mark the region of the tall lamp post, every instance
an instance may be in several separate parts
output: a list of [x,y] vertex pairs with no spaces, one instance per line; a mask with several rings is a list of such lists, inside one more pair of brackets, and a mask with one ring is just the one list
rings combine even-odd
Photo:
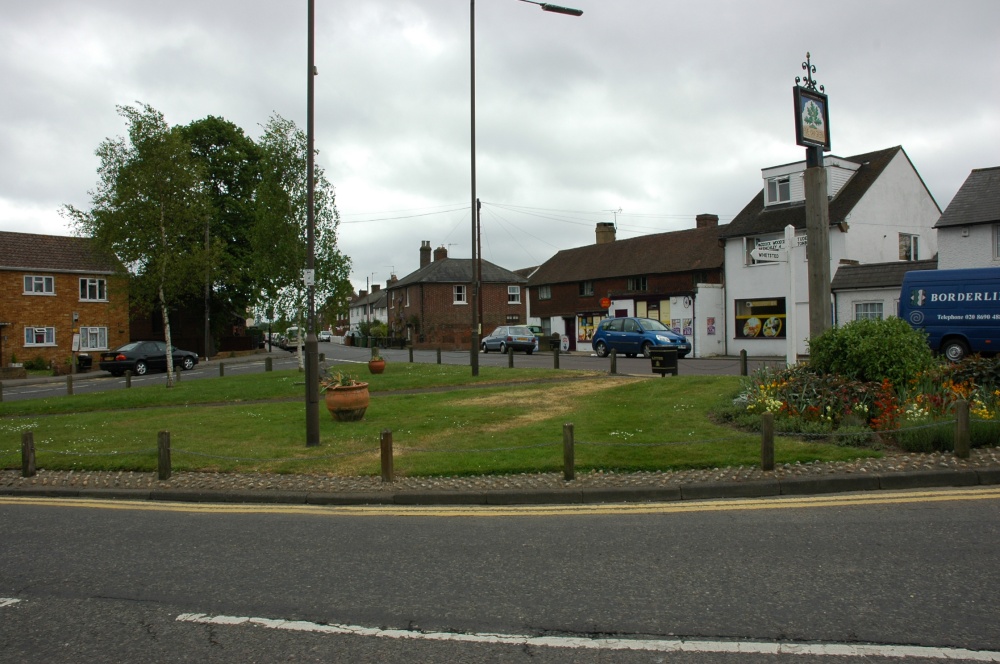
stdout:
[[307,136],[307,264],[303,276],[307,290],[308,306],[305,346],[306,418],[306,446],[319,446],[319,383],[318,346],[315,321],[315,226],[314,203],[314,78],[316,74],[314,52],[315,0],[308,0],[308,21]]
[[[470,360],[472,375],[479,376],[479,352],[480,322],[478,312],[481,283],[481,275],[476,266],[480,263],[479,248],[479,227],[478,223],[479,205],[477,197],[476,162],[476,110],[475,101],[476,97],[475,72],[475,0],[470,0],[470,37],[471,91],[471,217],[472,239],[472,259],[470,263],[471,287],[470,307],[471,313],[471,337]],[[520,1],[538,5],[544,11],[573,16],[582,16],[583,10],[564,7],[548,3],[538,2],[534,0],[520,0]]]

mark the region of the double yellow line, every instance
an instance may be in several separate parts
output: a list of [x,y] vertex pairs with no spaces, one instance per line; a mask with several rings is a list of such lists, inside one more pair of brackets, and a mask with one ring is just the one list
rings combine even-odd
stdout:
[[672,514],[681,513],[789,509],[989,500],[1000,500],[1000,486],[968,488],[830,494],[808,496],[645,503],[628,503],[506,506],[400,506],[382,505],[360,506],[334,506],[267,504],[193,503],[72,498],[20,497],[0,496],[0,505],[33,506],[114,510],[224,514],[283,514],[354,517],[390,516],[395,517],[500,517]]

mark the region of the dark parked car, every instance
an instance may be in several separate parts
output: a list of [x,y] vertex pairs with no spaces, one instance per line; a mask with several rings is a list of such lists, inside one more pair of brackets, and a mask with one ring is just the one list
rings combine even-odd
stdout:
[[[129,371],[136,375],[144,375],[150,371],[167,371],[167,347],[164,341],[135,341],[124,345],[113,351],[102,353],[99,365],[101,370],[110,372],[113,376],[120,376]],[[172,352],[174,367],[186,370],[192,369],[198,362],[198,357],[196,353],[172,347]]]
[[517,351],[523,351],[530,355],[537,347],[537,339],[527,326],[522,325],[518,326],[498,326],[489,336],[482,338],[481,349],[485,353],[495,350],[505,354],[509,348]]
[[654,319],[633,317],[605,319],[600,323],[591,340],[592,346],[599,357],[606,357],[613,348],[619,354],[634,357],[639,354],[649,358],[649,351],[653,348],[672,348],[676,350],[678,358],[683,358],[690,352],[691,346],[686,337],[674,332],[662,323]]

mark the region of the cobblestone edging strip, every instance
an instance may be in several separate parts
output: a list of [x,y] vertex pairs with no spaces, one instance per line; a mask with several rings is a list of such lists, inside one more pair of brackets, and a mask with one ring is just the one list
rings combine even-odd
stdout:
[[201,502],[346,505],[496,505],[670,501],[715,498],[756,497],[957,486],[1000,485],[1000,448],[974,448],[969,459],[959,459],[949,453],[888,455],[884,458],[831,463],[787,464],[766,473],[757,467],[721,468],[683,471],[628,473],[596,472],[578,473],[573,481],[566,482],[560,473],[457,477],[401,477],[389,484],[376,476],[342,477],[248,473],[176,473],[167,481],[158,480],[156,473],[114,472],[39,471],[34,477],[24,478],[15,470],[0,471],[0,495],[124,499]]

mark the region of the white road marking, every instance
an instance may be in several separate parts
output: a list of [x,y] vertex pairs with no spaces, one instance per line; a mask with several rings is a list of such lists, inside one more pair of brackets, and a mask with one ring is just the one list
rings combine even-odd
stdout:
[[21,601],[20,599],[12,598],[6,598],[0,597],[0,608],[10,606],[17,603]]
[[854,657],[917,658],[977,662],[1000,662],[1000,652],[949,648],[893,645],[873,645],[838,643],[803,643],[748,641],[721,641],[669,639],[618,639],[574,637],[536,637],[512,634],[425,632],[374,628],[337,624],[329,624],[250,617],[216,616],[186,612],[175,619],[180,622],[217,625],[249,625],[281,630],[385,638],[499,644],[538,647],[565,648],[610,651],[629,651],[715,653]]

